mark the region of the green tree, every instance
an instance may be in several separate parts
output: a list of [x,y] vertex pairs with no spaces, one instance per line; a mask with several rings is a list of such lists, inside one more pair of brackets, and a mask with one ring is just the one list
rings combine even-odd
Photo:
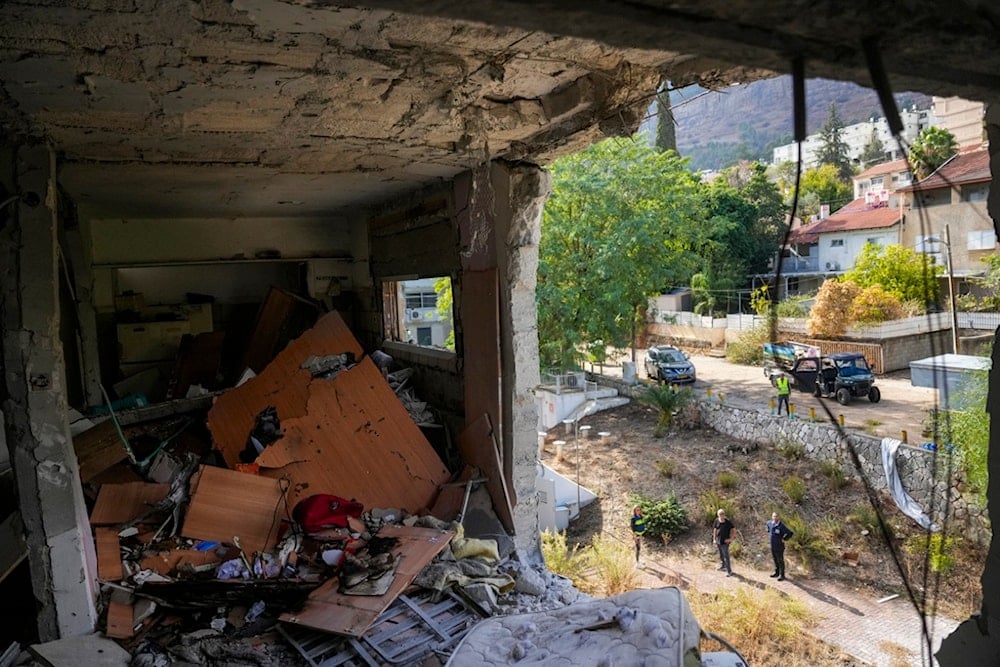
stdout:
[[800,180],[799,207],[798,217],[805,219],[807,216],[819,214],[820,204],[828,204],[832,213],[852,201],[853,191],[851,185],[841,179],[835,166],[828,164],[823,164],[818,167],[805,171]]
[[965,407],[950,410],[947,415],[948,419],[938,424],[945,432],[936,434],[939,441],[946,443],[950,441],[957,449],[962,468],[965,472],[969,485],[984,508],[986,504],[986,494],[989,477],[988,462],[990,427],[989,415],[986,411],[986,404],[989,387],[989,371],[979,370],[971,373],[958,395],[953,397],[954,403]]
[[863,150],[859,158],[861,163],[864,168],[883,163],[886,161],[886,149],[875,128],[873,128],[870,137]]
[[644,390],[636,395],[636,400],[654,409],[657,413],[658,417],[653,434],[655,438],[660,438],[666,433],[673,422],[674,414],[689,404],[694,400],[693,391],[687,387],[679,389],[663,384],[649,386]]
[[901,301],[915,301],[925,305],[938,303],[940,295],[937,277],[943,274],[944,268],[940,265],[930,263],[925,255],[900,245],[879,246],[867,243],[857,257],[853,268],[844,275],[843,279],[851,281],[863,288],[878,285],[887,292],[895,295]]
[[657,120],[656,131],[656,146],[660,151],[673,150],[677,148],[675,123],[670,101],[669,94],[665,91],[660,91],[656,97]]
[[540,360],[545,367],[569,368],[578,365],[588,346],[599,340],[613,347],[626,347],[632,342],[650,297],[660,293],[667,286],[687,284],[700,261],[696,251],[702,246],[705,227],[700,183],[674,151],[660,151],[644,143],[626,139],[608,139],[574,155],[561,158],[552,165],[552,193],[543,212],[537,291]]
[[839,178],[844,181],[848,181],[853,172],[848,153],[848,146],[842,137],[844,124],[837,112],[835,104],[830,104],[827,120],[820,129],[819,133],[821,145],[816,154],[817,161],[822,165],[832,165],[836,170]]
[[[450,277],[445,276],[437,279],[434,284],[433,288],[437,296],[436,311],[441,321],[450,322],[454,322],[452,309],[453,301],[453,294],[451,281]],[[455,350],[455,339],[454,328],[453,326],[443,344],[446,349]]]
[[954,136],[947,129],[933,126],[922,130],[911,146],[908,156],[914,175],[918,180],[924,179],[949,159],[956,154],[958,147]]

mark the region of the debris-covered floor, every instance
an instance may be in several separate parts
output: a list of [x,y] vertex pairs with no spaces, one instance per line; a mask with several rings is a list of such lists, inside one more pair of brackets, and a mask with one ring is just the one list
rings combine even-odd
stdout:
[[[237,386],[212,393],[188,388],[183,398],[73,421],[74,441],[96,546],[102,635],[117,642],[114,652],[91,637],[31,647],[32,658],[46,664],[91,664],[88,649],[107,660],[120,648],[134,665],[347,665],[443,663],[462,637],[484,617],[554,608],[575,602],[580,596],[567,581],[518,562],[503,518],[510,518],[509,505],[498,512],[485,477],[491,472],[468,466],[452,474],[424,432],[440,426],[408,385],[411,372],[380,351],[366,356],[340,316],[331,311],[274,356],[258,374],[246,373]],[[457,437],[460,450],[496,447],[489,419],[481,418]]]

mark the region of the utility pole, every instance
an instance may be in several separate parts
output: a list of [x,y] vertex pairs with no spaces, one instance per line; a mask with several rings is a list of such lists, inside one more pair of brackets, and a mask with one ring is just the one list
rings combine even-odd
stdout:
[[949,297],[952,322],[952,334],[953,350],[955,354],[960,354],[959,344],[959,340],[957,311],[955,299],[954,278],[954,273],[952,257],[952,249],[950,235],[950,225],[945,224],[945,243],[947,251]]

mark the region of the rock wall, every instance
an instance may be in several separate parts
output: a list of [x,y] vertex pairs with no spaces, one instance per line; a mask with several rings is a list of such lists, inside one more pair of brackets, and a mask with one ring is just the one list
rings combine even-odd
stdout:
[[[863,479],[880,494],[889,494],[882,459],[882,438],[862,434],[842,432],[831,424],[773,415],[755,410],[728,405],[714,397],[699,398],[698,405],[704,424],[719,432],[745,442],[774,446],[801,445],[805,456],[815,461],[831,461],[837,463],[846,474],[856,479]],[[986,510],[962,493],[963,482],[955,461],[942,454],[907,445],[900,445],[896,455],[897,469],[904,488],[938,524],[947,523],[950,534],[959,534],[980,544],[988,544],[991,533]]]

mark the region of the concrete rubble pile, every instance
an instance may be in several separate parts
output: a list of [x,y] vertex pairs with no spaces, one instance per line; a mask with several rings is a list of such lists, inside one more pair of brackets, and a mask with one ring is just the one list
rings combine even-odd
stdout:
[[[116,413],[74,437],[94,535],[104,635],[129,652],[134,665],[207,664],[410,664],[433,657],[443,661],[467,632],[485,617],[558,608],[582,599],[567,580],[518,562],[483,471],[470,465],[452,475],[420,428],[434,417],[408,384],[411,370],[392,369],[393,360],[382,352],[366,355],[337,312],[329,312],[277,354],[259,373],[224,391]],[[461,439],[494,445],[481,419],[476,431]],[[31,647],[36,658],[43,659],[46,644]]]

